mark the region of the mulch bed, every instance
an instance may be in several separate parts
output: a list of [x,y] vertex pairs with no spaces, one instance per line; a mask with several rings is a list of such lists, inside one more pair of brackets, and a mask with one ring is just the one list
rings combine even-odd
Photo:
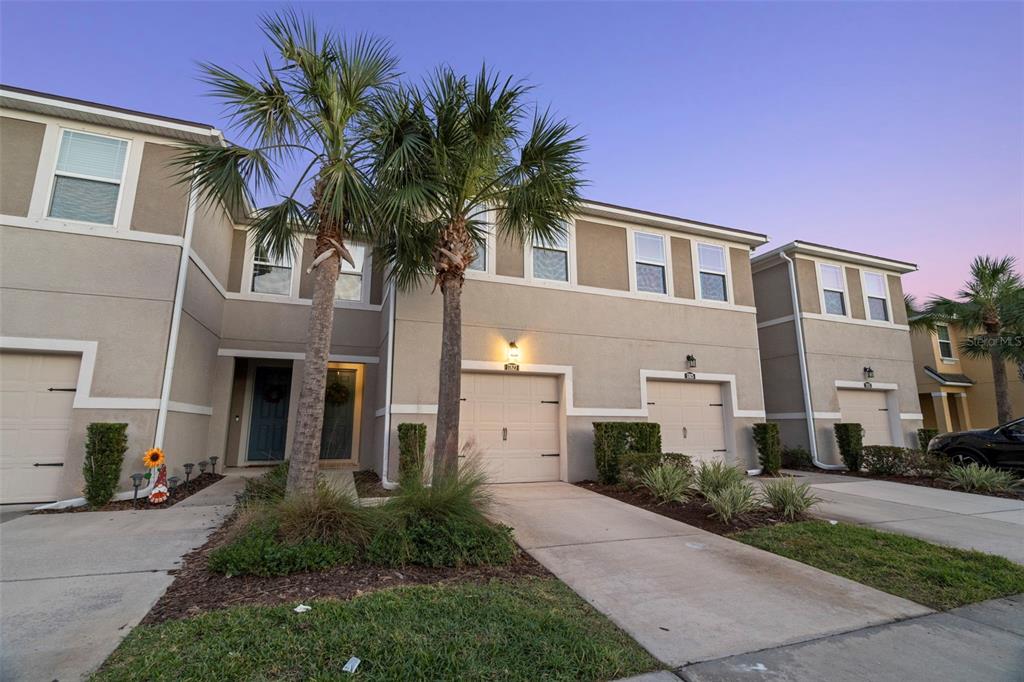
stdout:
[[[870,480],[886,481],[947,490],[958,492],[967,492],[954,487],[946,480],[925,476],[885,476],[875,475],[864,472],[857,472],[833,470],[809,469],[802,467],[790,467],[795,470],[860,478]],[[983,495],[1009,499],[1024,499],[1024,489],[1001,492],[997,491],[991,492],[973,491],[969,494]]]
[[40,514],[95,512],[133,510],[166,509],[224,478],[222,474],[204,473],[186,483],[181,483],[169,495],[168,499],[160,504],[151,504],[146,496],[140,491],[138,500],[133,504],[133,500],[114,501],[100,507],[91,507],[87,505],[60,509],[40,510],[33,513]]
[[759,510],[748,515],[741,519],[737,519],[731,524],[726,524],[715,518],[709,516],[710,510],[698,497],[685,503],[671,503],[659,504],[655,498],[642,488],[633,489],[617,485],[606,485],[591,481],[583,481],[575,484],[581,487],[592,491],[719,535],[726,535],[745,530],[784,523],[786,521],[769,510]]
[[390,497],[395,491],[384,488],[381,482],[381,478],[376,472],[369,470],[362,470],[353,473],[355,485],[358,497],[363,498]]
[[313,599],[330,598],[344,600],[377,590],[409,585],[468,583],[483,583],[493,579],[510,580],[521,577],[552,577],[546,569],[523,551],[511,565],[490,567],[438,568],[411,566],[398,569],[362,565],[340,566],[323,572],[301,573],[277,577],[237,576],[230,577],[209,571],[207,567],[209,554],[223,542],[233,519],[229,519],[223,526],[212,534],[206,544],[186,555],[181,568],[173,571],[174,581],[141,622],[149,624],[191,617],[209,611],[244,605],[266,605],[297,604]]

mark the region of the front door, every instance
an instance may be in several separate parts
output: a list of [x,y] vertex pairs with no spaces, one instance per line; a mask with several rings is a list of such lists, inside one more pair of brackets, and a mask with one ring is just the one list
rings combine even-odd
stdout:
[[355,369],[348,369],[329,367],[326,384],[323,427],[321,437],[321,449],[320,458],[324,460],[348,460],[352,458],[353,437],[357,382]]
[[257,366],[254,371],[253,390],[247,461],[283,461],[285,453],[292,371],[291,366]]

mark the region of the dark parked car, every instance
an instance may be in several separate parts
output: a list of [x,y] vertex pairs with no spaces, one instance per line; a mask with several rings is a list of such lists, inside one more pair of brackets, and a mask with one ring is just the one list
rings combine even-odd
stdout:
[[928,451],[948,458],[957,463],[975,463],[1008,469],[1024,469],[1024,418],[1019,418],[994,428],[941,434],[933,438],[928,445]]

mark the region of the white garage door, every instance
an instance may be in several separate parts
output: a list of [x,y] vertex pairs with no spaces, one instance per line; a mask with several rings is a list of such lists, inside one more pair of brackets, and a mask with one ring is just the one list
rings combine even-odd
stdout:
[[648,419],[661,425],[663,451],[681,453],[702,459],[723,459],[726,453],[724,411],[721,384],[650,380],[647,385],[648,391]]
[[559,389],[557,377],[506,374],[464,373],[462,377],[462,395],[460,425],[460,439],[462,443],[473,442],[481,452],[481,461],[491,481],[495,483],[553,481],[560,479]]
[[842,422],[860,423],[864,430],[863,444],[868,445],[891,445],[892,441],[886,399],[886,393],[882,391],[858,390],[837,390]]
[[72,409],[80,362],[80,356],[36,354],[0,353],[0,503],[46,502],[58,499],[59,487],[67,448]]

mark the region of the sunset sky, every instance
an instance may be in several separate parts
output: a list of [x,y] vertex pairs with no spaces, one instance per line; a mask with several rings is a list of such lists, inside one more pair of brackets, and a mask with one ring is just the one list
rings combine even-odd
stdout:
[[[800,239],[916,262],[921,270],[904,278],[907,290],[919,296],[956,293],[975,254],[1024,256],[1024,3],[466,3],[290,4],[315,17],[322,26],[352,35],[366,31],[391,40],[406,78],[416,81],[441,62],[472,73],[485,61],[500,71],[536,83],[535,100],[574,122],[588,139],[587,170],[589,198],[770,234],[773,246]],[[249,3],[1,3],[0,8],[0,80],[7,84],[213,124],[231,133],[216,101],[204,96],[194,62],[205,59],[228,67],[247,67],[260,57],[265,43],[256,24],[260,15],[289,5]]]

